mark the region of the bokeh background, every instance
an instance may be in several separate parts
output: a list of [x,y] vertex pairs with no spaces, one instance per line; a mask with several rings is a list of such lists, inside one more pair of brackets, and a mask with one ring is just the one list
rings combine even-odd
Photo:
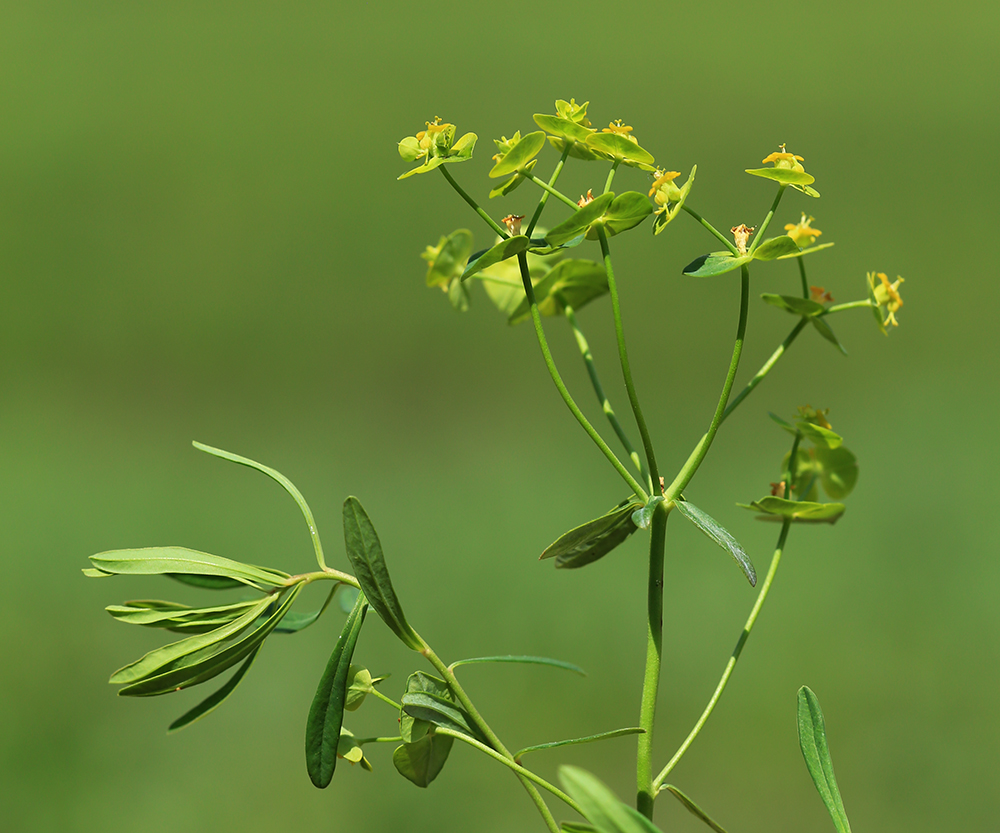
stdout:
[[[465,670],[466,684],[511,747],[635,724],[643,653],[644,553],[640,536],[590,569],[564,574],[534,558],[556,535],[614,505],[625,493],[552,390],[530,328],[509,328],[480,291],[465,316],[424,285],[423,246],[464,225],[487,245],[486,229],[436,174],[403,181],[395,143],[437,115],[481,136],[475,160],[450,170],[485,202],[493,137],[534,129],[531,113],[552,111],[555,98],[589,99],[595,125],[622,117],[666,168],[700,168],[691,203],[720,227],[757,222],[771,201],[771,186],[741,173],[786,141],[816,177],[822,200],[787,194],[778,222],[811,212],[833,250],[809,259],[810,277],[843,301],[862,297],[866,270],[905,276],[900,327],[885,339],[865,312],[835,319],[847,360],[809,331],[725,428],[688,496],[731,528],[765,570],[777,530],[733,505],[764,493],[788,444],[765,414],[822,406],[862,463],[860,483],[837,527],[794,529],[776,586],[716,716],[671,778],[734,832],[832,829],[802,764],[795,733],[795,690],[806,682],[822,699],[845,804],[857,830],[990,829],[994,824],[998,741],[996,447],[995,151],[1000,139],[996,6],[852,2],[756,8],[741,3],[424,6],[400,3],[270,2],[145,4],[59,0],[4,4],[0,29],[0,467],[0,544],[6,580],[0,653],[0,813],[5,831],[85,831],[134,824],[151,833],[176,829],[541,830],[520,786],[493,762],[457,746],[440,779],[423,792],[396,776],[387,744],[371,750],[374,775],[343,764],[326,792],[310,786],[302,754],[305,713],[344,616],[336,610],[298,637],[274,637],[237,693],[213,716],[169,738],[164,728],[205,692],[148,700],[116,699],[107,675],[159,642],[158,634],[115,624],[101,608],[131,598],[189,595],[155,580],[83,580],[88,554],[120,547],[175,543],[296,572],[310,568],[311,547],[296,508],[272,481],[191,449],[193,438],[262,460],[289,475],[311,501],[332,563],[342,565],[340,502],[356,493],[377,523],[407,615],[446,659],[497,653],[550,654],[585,666],[586,679],[543,668],[486,665]],[[665,470],[678,466],[707,424],[725,372],[737,310],[737,279],[683,279],[680,267],[715,244],[684,217],[654,240],[648,224],[614,242],[636,375]],[[664,763],[701,711],[755,597],[727,557],[677,519],[668,532],[666,649],[657,755]],[[535,766],[550,778],[561,761],[594,769],[626,799],[632,793],[634,742],[626,739],[537,756]],[[357,652],[396,697],[415,661],[372,616]],[[745,382],[791,326],[790,316],[755,302],[740,380]],[[580,314],[618,410],[625,413],[606,300]],[[548,331],[568,381],[592,414],[597,413],[565,325],[555,319]],[[791,262],[755,270],[754,291],[796,292],[797,271]],[[371,702],[347,724],[358,734],[391,734],[393,713]],[[701,824],[665,796],[656,811],[664,830],[697,831]],[[528,213],[536,196],[525,186],[490,211]],[[582,165],[563,180],[570,194],[604,180]],[[645,190],[646,176],[622,170],[615,187]]]

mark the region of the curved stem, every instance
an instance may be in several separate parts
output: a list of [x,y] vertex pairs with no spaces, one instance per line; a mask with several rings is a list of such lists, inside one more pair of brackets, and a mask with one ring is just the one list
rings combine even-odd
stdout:
[[518,258],[523,284],[529,304],[538,341],[542,351],[544,360],[553,381],[567,406],[587,433],[633,491],[645,502],[649,496],[617,457],[582,413],[570,394],[556,368],[546,341],[527,265],[526,254],[518,254]]
[[[757,230],[755,240],[751,246],[748,253],[752,254],[763,239],[763,236],[769,225],[779,204],[787,185],[783,184],[779,184],[778,190],[771,207],[763,222]],[[808,296],[808,290],[805,295]]]
[[[529,222],[525,235],[530,238],[547,201],[549,193],[548,189],[544,191]],[[561,173],[570,150],[571,145],[567,144],[562,153],[560,159],[555,168],[548,184],[550,188],[553,188]]]
[[786,518],[783,524],[767,575],[761,587],[756,601],[719,682],[706,708],[687,737],[667,764],[653,782],[654,795],[661,788],[663,783],[698,735],[713,711],[727,685],[772,584],[778,568],[791,520]]
[[664,494],[665,500],[669,502],[678,497],[694,475],[704,459],[723,420],[728,399],[732,389],[742,352],[746,328],[749,300],[749,270],[744,264],[741,268],[741,297],[739,318],[736,339],[729,369],[715,414],[708,431],[703,437]]
[[804,262],[804,258],[800,256],[797,258],[800,275],[802,291],[803,297],[807,299],[810,297],[810,293]]
[[713,226],[686,203],[682,207],[682,208],[725,245],[730,252],[734,255],[740,254],[735,244]]
[[652,517],[649,556],[647,596],[647,649],[640,710],[640,727],[646,731],[638,736],[637,749],[637,795],[636,804],[638,811],[652,820],[656,789],[652,777],[652,759],[653,733],[662,657],[663,578],[666,525],[669,514],[664,503],[657,507]]
[[498,224],[465,192],[448,171],[446,165],[440,165],[438,168],[442,173],[446,179],[456,191],[475,212],[503,239],[509,238],[510,234]]
[[537,784],[557,797],[581,815],[586,816],[577,803],[567,794],[533,772],[500,754],[486,745],[466,734],[443,727],[436,727],[434,733],[455,738],[467,743],[503,764],[519,775]]
[[607,177],[605,187],[601,194],[605,194],[609,192],[617,169],[622,161],[617,159],[613,163]]
[[638,398],[632,376],[623,329],[620,305],[607,236],[603,226],[597,226],[611,299],[620,360],[625,386],[640,435],[646,457],[650,492],[655,493],[659,480],[658,470],[651,439]]
[[560,301],[564,308],[564,313],[572,329],[598,400],[608,420],[633,463],[639,471],[641,476],[648,480],[649,476],[644,466],[639,455],[633,446],[616,416],[601,384],[588,343],[578,323],[573,309],[561,296]]
[[402,710],[401,704],[397,703],[373,687],[370,694],[381,700],[394,708],[398,712]]
[[863,308],[870,308],[872,305],[871,300],[866,299],[834,305],[828,308],[822,315],[828,315],[852,309]]
[[579,209],[580,206],[573,200],[560,192],[547,183],[540,179],[529,173],[524,175],[531,181],[543,189],[547,193],[552,195],[564,203],[570,206],[574,211]]

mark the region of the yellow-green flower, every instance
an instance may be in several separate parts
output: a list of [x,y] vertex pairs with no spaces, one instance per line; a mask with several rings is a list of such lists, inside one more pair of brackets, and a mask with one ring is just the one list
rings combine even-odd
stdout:
[[773,163],[775,168],[782,168],[800,172],[804,172],[804,168],[800,163],[805,160],[803,157],[787,152],[785,144],[781,144],[779,152],[772,153],[761,162],[764,164]]
[[602,130],[603,133],[609,133],[621,136],[628,139],[634,143],[638,144],[637,139],[631,135],[633,128],[624,124],[622,120],[616,120],[610,123],[608,127]]
[[904,304],[899,293],[899,287],[905,280],[898,276],[896,281],[890,283],[885,273],[867,273],[867,279],[869,290],[869,298],[875,312],[881,328],[885,332],[885,325],[899,326],[895,314]]
[[654,198],[659,211],[665,211],[669,202],[675,202],[681,198],[680,190],[673,184],[673,180],[680,176],[680,172],[674,171],[664,171],[656,168],[655,178],[648,195]]
[[811,227],[811,223],[815,218],[811,216],[807,217],[805,213],[802,213],[799,224],[786,224],[784,228],[789,237],[793,239],[798,247],[802,248],[806,248],[815,243],[816,238],[823,233],[819,230]]

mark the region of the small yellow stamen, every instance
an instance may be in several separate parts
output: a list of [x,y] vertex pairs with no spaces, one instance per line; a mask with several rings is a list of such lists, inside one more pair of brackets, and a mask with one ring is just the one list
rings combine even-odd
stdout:
[[673,171],[665,172],[658,169],[656,171],[656,176],[648,195],[651,197],[663,186],[671,182],[679,176],[680,176],[680,172]]

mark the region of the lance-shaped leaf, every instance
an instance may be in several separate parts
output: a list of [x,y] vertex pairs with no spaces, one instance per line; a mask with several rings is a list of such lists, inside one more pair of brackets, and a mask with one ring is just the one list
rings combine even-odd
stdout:
[[715,821],[691,799],[678,788],[673,785],[667,784],[662,787],[661,790],[666,790],[676,797],[681,804],[716,833],[726,833],[725,829]]
[[173,722],[168,726],[168,733],[178,731],[210,713],[220,706],[224,700],[228,698],[236,688],[249,669],[257,655],[260,645],[249,654],[249,655],[241,666],[223,686]]
[[99,553],[90,557],[91,564],[102,572],[119,575],[153,575],[176,574],[223,577],[259,589],[261,585],[276,587],[283,587],[290,575],[279,571],[246,564],[226,558],[179,547],[151,547],[147,548],[117,550]]
[[821,336],[838,348],[843,355],[847,355],[847,351],[839,341],[829,324],[822,318],[813,318],[812,323],[814,327]]
[[832,241],[828,243],[820,244],[802,249],[798,251],[783,255],[778,259],[786,259],[800,257],[804,255],[809,254],[825,249],[829,248],[835,245]]
[[393,753],[393,763],[398,772],[418,787],[425,788],[438,776],[446,761],[453,745],[454,738],[430,732],[417,741],[400,745]]
[[517,752],[513,757],[519,762],[522,756],[530,752],[545,750],[564,746],[584,744],[617,737],[643,733],[646,731],[640,727],[629,727],[584,737],[551,742],[527,747]]
[[238,580],[221,576],[197,575],[190,574],[168,573],[166,577],[186,585],[205,589],[216,590],[231,589],[242,586],[245,583]]
[[455,661],[449,666],[453,669],[465,665],[493,663],[509,663],[545,665],[571,671],[583,676],[587,676],[582,668],[572,663],[545,657],[517,655],[500,655],[496,656],[474,657]]
[[546,242],[551,246],[556,247],[564,245],[578,237],[585,235],[594,224],[602,219],[614,200],[615,196],[613,192],[609,192],[595,198],[590,202],[580,208],[566,220],[555,227],[545,237]]
[[461,277],[463,281],[477,273],[504,260],[526,252],[532,242],[524,235],[518,235],[504,240],[477,256],[473,255]]
[[589,148],[616,160],[625,165],[648,171],[654,170],[654,157],[634,141],[621,135],[614,133],[595,132],[586,137],[586,143]]
[[832,819],[838,833],[850,833],[851,829],[838,787],[828,746],[824,718],[818,700],[813,692],[806,686],[799,688],[797,708],[799,743],[807,767],[818,792]]
[[845,506],[840,503],[821,503],[809,501],[798,501],[772,496],[767,496],[748,504],[737,504],[738,506],[764,513],[759,519],[764,520],[780,520],[787,517],[796,522],[808,522],[813,523],[822,522],[834,524],[845,511]]
[[616,196],[604,214],[599,224],[593,224],[586,235],[590,239],[597,239],[598,235],[597,226],[602,224],[610,237],[639,225],[653,212],[653,208],[647,196],[639,192],[631,191]]
[[598,779],[587,771],[572,766],[561,766],[558,771],[559,779],[567,793],[577,802],[587,819],[599,833],[660,833],[659,828],[632,808],[619,801],[612,791]]
[[[551,316],[562,315],[567,305],[577,310],[608,292],[607,276],[603,265],[592,261],[580,260],[565,260],[556,265],[544,278],[534,285],[534,292],[539,311],[543,315]],[[530,319],[530,306],[526,297],[522,291],[521,303],[509,314],[508,323],[514,325]]]
[[362,590],[371,606],[402,642],[415,651],[420,651],[425,647],[423,642],[406,621],[391,582],[378,536],[367,514],[358,500],[352,496],[345,501],[343,509],[344,530],[346,551]]
[[193,608],[168,602],[151,601],[134,601],[121,606],[115,605],[109,606],[105,609],[117,620],[129,623],[184,632],[206,632],[235,620],[250,608],[259,606],[260,600],[254,600],[225,605],[201,608]]
[[751,585],[756,586],[756,573],[750,558],[742,547],[729,532],[710,516],[689,502],[677,500],[674,505],[682,515],[694,524],[705,534],[734,558]]
[[811,318],[824,313],[826,309],[824,305],[816,301],[798,296],[793,296],[765,293],[760,296],[764,302],[793,314]]
[[517,172],[524,171],[529,163],[545,145],[546,140],[544,131],[538,131],[526,135],[520,138],[507,153],[506,152],[487,175],[491,178],[499,178]]
[[310,709],[306,730],[306,755],[307,769],[312,783],[319,788],[325,788],[330,784],[335,770],[345,707],[351,661],[368,606],[363,592],[357,600],[336,643],[318,687]]
[[335,583],[323,604],[318,610],[306,613],[288,612],[275,629],[275,633],[294,633],[302,630],[312,625],[325,611],[339,588],[348,586]]
[[626,540],[637,528],[631,517],[633,512],[642,504],[627,499],[604,515],[577,527],[564,534],[546,548],[539,559],[556,558],[556,568],[578,568],[597,560],[605,555]]
[[414,691],[406,693],[400,698],[403,712],[416,720],[447,728],[474,738],[488,744],[488,740],[474,727],[469,714],[449,697],[445,697],[429,692]]

